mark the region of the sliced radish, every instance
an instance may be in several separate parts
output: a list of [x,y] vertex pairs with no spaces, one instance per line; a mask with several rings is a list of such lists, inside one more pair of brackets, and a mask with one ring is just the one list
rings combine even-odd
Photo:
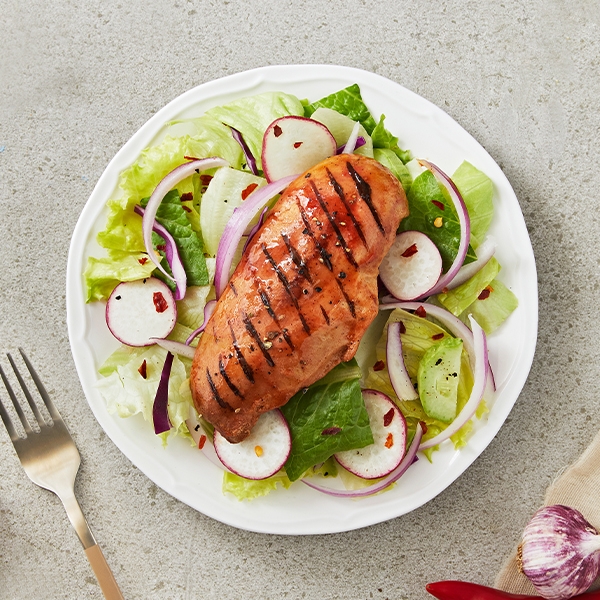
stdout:
[[386,354],[388,370],[390,381],[395,392],[399,399],[407,401],[412,400],[417,400],[419,396],[414,386],[406,369],[402,352],[402,344],[400,335],[401,331],[401,322],[393,322],[388,325],[387,335]]
[[240,443],[233,444],[229,442],[219,433],[215,430],[214,437],[214,445],[217,455],[223,464],[232,472],[247,479],[258,480],[267,478],[278,472],[284,465],[289,455],[291,448],[291,437],[289,427],[280,410],[276,409],[262,414],[253,428],[251,434]]
[[274,120],[266,130],[263,138],[262,153],[262,162],[264,174],[269,181],[274,181],[283,177],[304,172],[327,158],[336,154],[337,147],[335,139],[328,129],[322,124],[312,119],[295,116],[287,116]]
[[405,453],[407,429],[405,419],[396,405],[387,395],[375,390],[363,390],[362,393],[369,419],[374,439],[374,443],[363,448],[339,452],[334,455],[336,459],[345,469],[358,476],[365,479],[373,479],[384,477],[393,471],[400,463]]
[[157,278],[151,277],[145,279],[121,283],[115,287],[108,300],[105,313],[107,325],[113,336],[126,345],[138,347],[151,345],[156,342],[152,338],[166,338],[171,332],[175,326],[177,315],[176,303],[172,292],[166,284]]
[[386,477],[364,488],[356,490],[341,490],[323,486],[307,477],[302,479],[302,482],[308,486],[318,491],[334,497],[355,498],[359,498],[366,497],[381,492],[400,479],[400,478],[417,459],[416,455],[420,445],[423,435],[423,429],[421,423],[417,423],[416,430],[413,439],[403,459],[398,466]]
[[418,231],[406,231],[397,235],[389,251],[380,265],[380,278],[385,287],[397,298],[403,300],[411,300],[425,295],[439,280],[442,269],[442,259],[439,251],[436,246],[427,235]]

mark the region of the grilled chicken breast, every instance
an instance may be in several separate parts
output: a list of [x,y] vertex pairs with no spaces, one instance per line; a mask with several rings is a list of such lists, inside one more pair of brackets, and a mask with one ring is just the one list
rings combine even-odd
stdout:
[[363,334],[378,312],[377,279],[379,264],[391,246],[401,219],[408,214],[406,196],[396,177],[378,162],[367,157],[346,154],[332,157],[319,164],[290,184],[276,204],[236,269],[211,318],[196,350],[191,373],[191,389],[196,408],[230,442],[239,442],[248,436],[260,414],[284,404],[299,390],[318,380],[336,365],[353,357]]

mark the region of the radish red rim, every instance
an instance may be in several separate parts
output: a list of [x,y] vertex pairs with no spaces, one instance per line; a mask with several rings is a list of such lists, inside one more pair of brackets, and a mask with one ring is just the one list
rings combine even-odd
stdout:
[[[172,101],[157,113],[126,143],[105,170],[82,212],[72,238],[67,269],[67,320],[74,361],[88,402],[101,427],[131,462],[163,490],[208,516],[235,527],[265,533],[297,535],[347,531],[388,520],[418,508],[448,487],[485,449],[505,421],[526,380],[534,354],[537,331],[537,281],[533,252],[518,202],[503,172],[480,144],[442,110],[394,82],[363,70],[327,65],[296,65],[267,67],[237,74],[198,86]],[[432,464],[423,459],[414,464],[390,491],[355,502],[322,494],[298,484],[248,503],[222,493],[222,472],[186,440],[171,439],[166,450],[161,441],[141,418],[121,419],[109,414],[96,386],[99,377],[97,369],[118,344],[106,327],[103,304],[85,304],[82,275],[88,257],[99,253],[95,238],[105,223],[105,202],[116,193],[119,172],[133,162],[144,148],[163,139],[165,123],[197,115],[233,99],[267,91],[282,90],[313,101],[355,83],[359,84],[364,100],[376,117],[386,114],[386,127],[400,138],[400,145],[452,174],[464,158],[486,173],[494,183],[495,218],[490,232],[498,242],[495,256],[502,265],[500,278],[518,297],[520,305],[501,329],[489,338],[489,349],[497,390],[496,399],[486,421],[477,422],[466,451],[455,451],[451,444],[443,444]],[[361,349],[359,357],[371,356]]]

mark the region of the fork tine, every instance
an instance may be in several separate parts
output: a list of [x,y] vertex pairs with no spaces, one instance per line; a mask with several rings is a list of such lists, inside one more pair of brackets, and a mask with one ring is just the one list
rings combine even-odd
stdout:
[[7,352],[7,356],[23,392],[36,419],[40,427],[47,426],[45,420],[40,412],[19,371],[11,355]]
[[33,432],[29,423],[11,386],[7,378],[1,365],[0,366],[0,376],[9,395],[12,401],[14,407],[24,428],[27,435]]
[[36,386],[53,420],[63,420],[58,410],[53,403],[41,380],[22,348],[18,349]]
[[3,403],[0,398],[0,416],[8,433],[10,437],[13,442],[21,438],[20,437],[14,427],[11,420],[9,415],[5,408]]

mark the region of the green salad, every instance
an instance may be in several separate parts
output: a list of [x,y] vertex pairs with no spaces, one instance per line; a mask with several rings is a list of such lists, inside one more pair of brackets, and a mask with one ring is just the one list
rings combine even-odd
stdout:
[[[119,192],[108,201],[106,224],[97,237],[103,254],[89,258],[84,275],[87,302],[106,302],[118,284],[157,277],[175,291],[164,239],[155,231],[152,235],[153,251],[168,275],[163,274],[150,259],[140,216],[153,192],[166,175],[192,158],[220,157],[230,165],[191,174],[166,194],[156,212],[156,222],[173,237],[187,278],[185,296],[176,301],[177,321],[167,339],[184,344],[204,322],[206,304],[215,298],[215,270],[219,242],[233,213],[252,193],[268,184],[261,160],[264,133],[277,118],[295,116],[316,119],[331,131],[340,152],[353,134],[356,139],[352,152],[373,158],[388,168],[403,186],[411,213],[401,222],[398,234],[415,231],[427,235],[440,253],[442,273],[474,265],[459,285],[448,285],[430,295],[418,298],[414,307],[404,307],[383,288],[381,294],[382,309],[367,338],[378,340],[359,364],[355,359],[336,367],[320,381],[299,391],[281,410],[291,433],[291,449],[283,468],[266,479],[250,480],[224,469],[223,490],[240,499],[251,499],[303,479],[337,478],[347,490],[367,488],[374,482],[357,476],[333,458],[340,453],[367,448],[374,443],[374,431],[362,391],[369,389],[385,395],[398,407],[406,425],[406,448],[418,431],[424,442],[436,438],[454,422],[470,399],[476,378],[473,354],[457,328],[415,306],[425,302],[470,328],[473,318],[488,336],[494,332],[518,305],[515,295],[498,279],[501,268],[487,234],[494,215],[492,181],[472,164],[464,161],[450,177],[452,185],[443,185],[437,173],[413,156],[385,126],[385,116],[375,117],[366,105],[356,84],[312,102],[281,92],[267,92],[213,108],[193,119],[168,124],[167,134],[161,142],[144,150],[133,164],[120,173]],[[100,366],[98,388],[110,413],[127,418],[140,414],[152,428],[156,399],[168,351],[158,344],[138,347],[123,344]],[[162,382],[168,390],[167,412],[170,429],[159,434],[167,448],[169,436],[184,436],[197,446],[197,435],[191,436],[190,422],[200,422],[207,430],[210,444],[211,427],[197,418],[189,386],[191,359],[183,353],[173,356],[168,382]],[[396,322],[401,346],[401,361],[415,393],[409,398],[399,397],[388,362],[390,326]],[[474,423],[470,418],[450,436],[456,449],[466,445]],[[454,187],[463,201],[470,226],[469,239],[460,246],[466,223],[451,199]],[[476,404],[476,418],[482,415],[493,398],[493,376],[488,376],[486,391]],[[442,388],[435,369],[443,364],[448,384]],[[436,446],[423,450],[431,461]],[[242,243],[233,264],[241,259]],[[455,264],[464,247],[461,265]],[[258,213],[252,224],[260,225]]]

